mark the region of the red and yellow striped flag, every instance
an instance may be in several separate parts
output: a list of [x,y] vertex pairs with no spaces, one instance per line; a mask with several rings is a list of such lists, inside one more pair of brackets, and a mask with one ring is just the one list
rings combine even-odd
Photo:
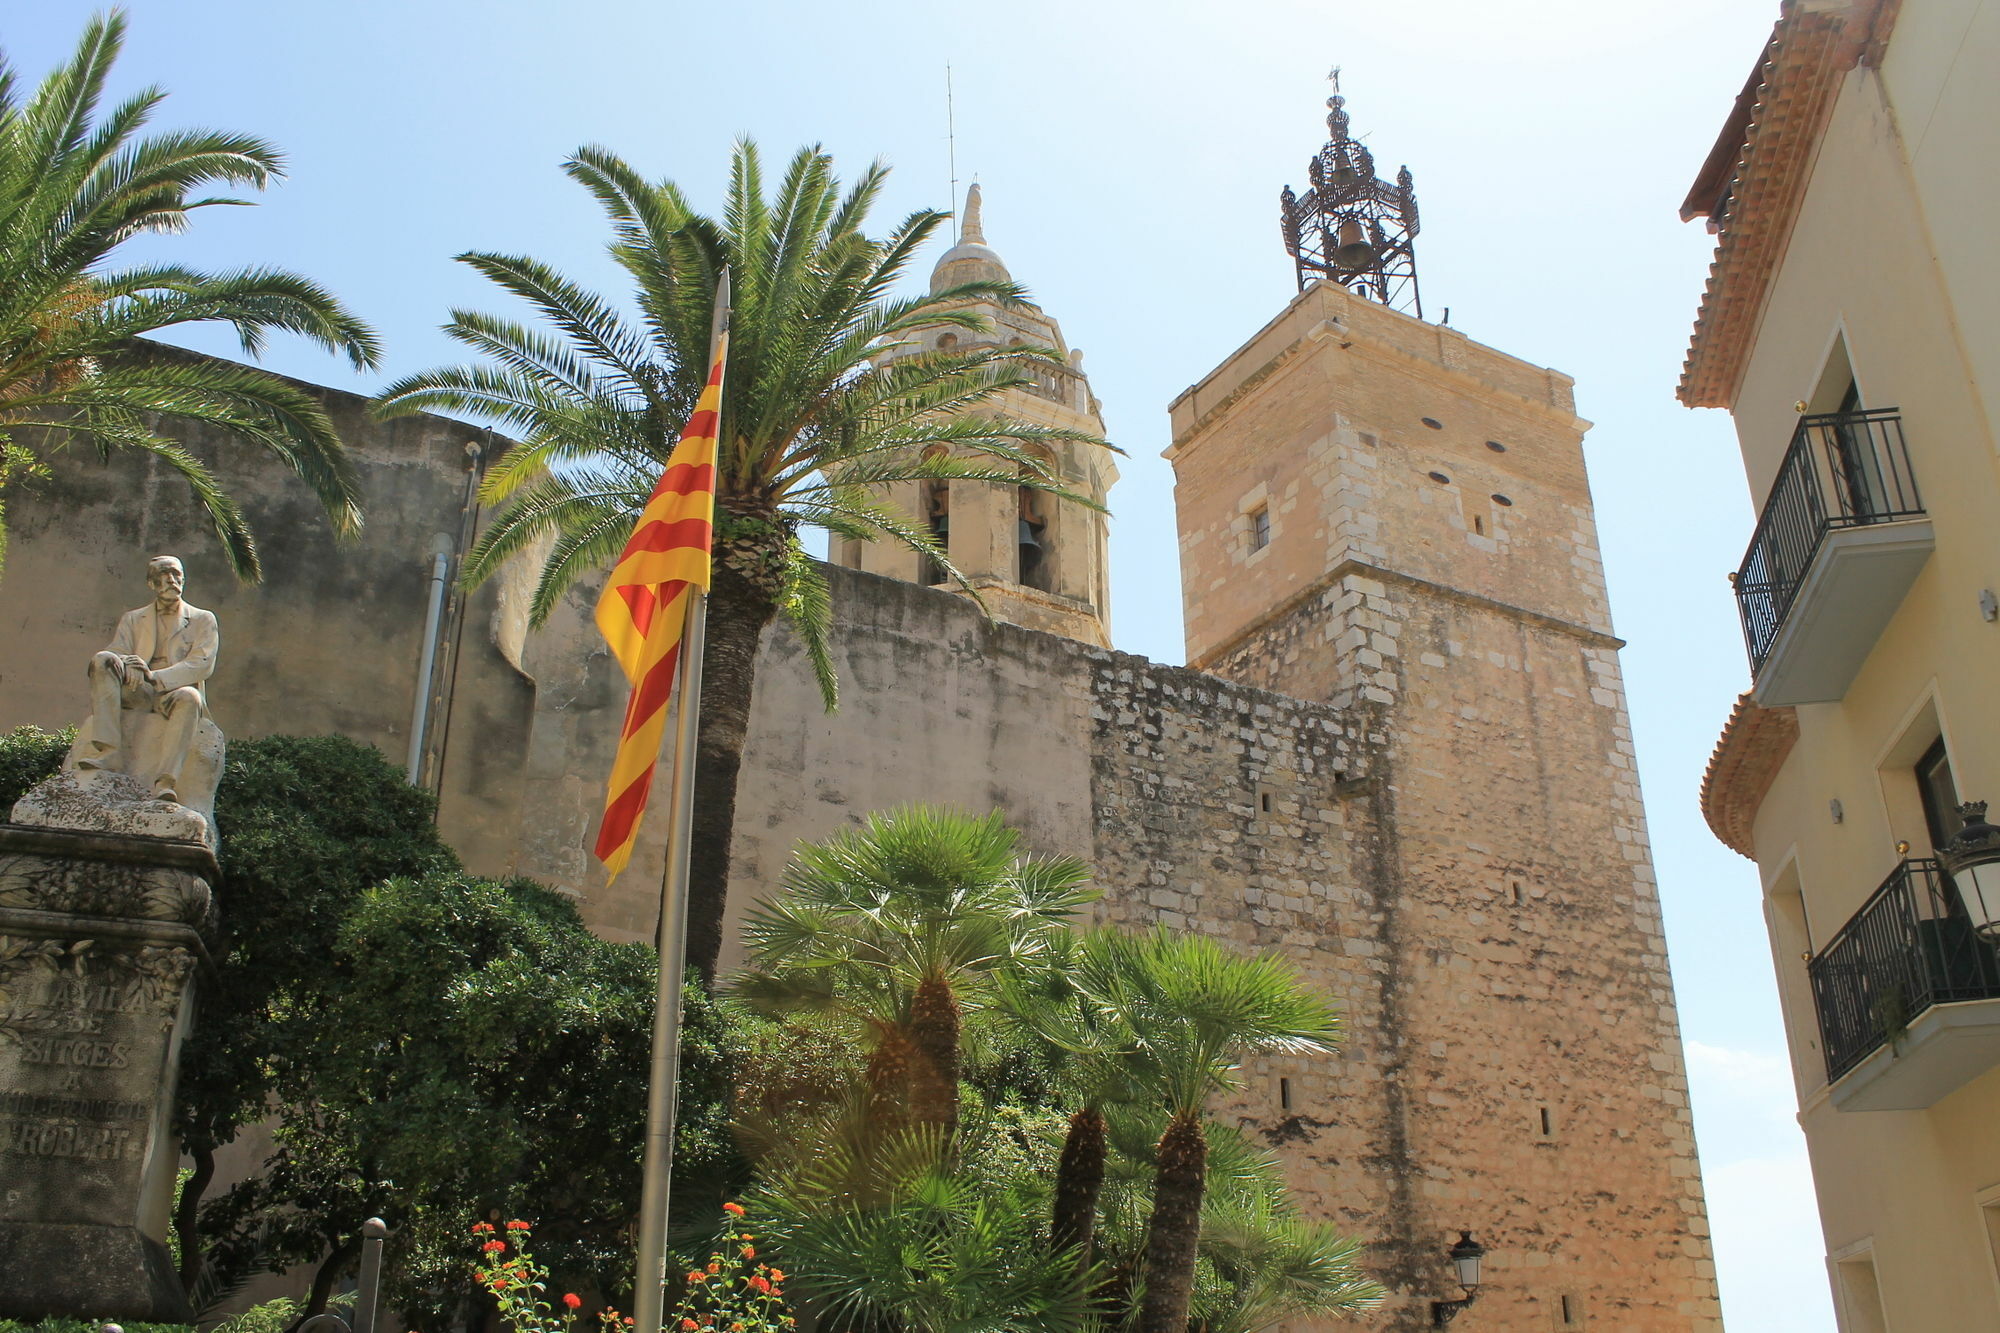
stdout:
[[718,336],[706,386],[596,606],[595,620],[632,687],[594,852],[614,879],[628,863],[648,797],[677,671],[688,612],[695,591],[709,588],[719,413],[728,337],[725,331]]

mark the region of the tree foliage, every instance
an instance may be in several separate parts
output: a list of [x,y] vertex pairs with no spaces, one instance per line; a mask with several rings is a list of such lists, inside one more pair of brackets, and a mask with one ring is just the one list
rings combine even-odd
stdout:
[[[1000,822],[920,809],[895,812],[797,851],[777,897],[756,911],[746,932],[754,965],[739,990],[757,1002],[798,1004],[857,1048],[844,1090],[779,1101],[790,1131],[754,1135],[752,1213],[827,1329],[934,1333],[1172,1326],[1176,1333],[1252,1333],[1284,1318],[1355,1313],[1378,1304],[1382,1290],[1356,1270],[1357,1245],[1297,1213],[1274,1160],[1205,1116],[1210,1094],[1230,1086],[1234,1061],[1254,1051],[1329,1052],[1338,1030],[1334,1012],[1273,958],[1237,956],[1205,937],[1098,929],[1073,936],[1063,919],[1083,902],[1078,864],[1015,859]],[[953,1036],[963,1043],[961,1113],[952,1120],[882,1117],[879,1107],[923,1096],[923,1070],[880,1058],[919,1011],[920,978],[938,973],[942,962],[979,964],[958,975],[971,1008]],[[1041,891],[1013,898],[990,887],[1029,865]]]
[[936,326],[988,332],[972,302],[1022,300],[1013,283],[973,283],[911,297],[893,294],[900,276],[948,215],[924,209],[875,239],[865,229],[888,172],[876,162],[845,188],[818,147],[795,153],[772,193],[754,143],[737,145],[722,217],[700,214],[674,181],[651,181],[606,148],[579,148],[564,170],[595,197],[611,225],[610,255],[630,281],[629,311],[530,257],[470,251],[459,258],[533,311],[537,324],[458,309],[445,330],[481,360],[409,376],[386,388],[376,407],[385,417],[423,410],[472,415],[522,439],[487,475],[484,497],[497,511],[466,562],[475,584],[512,558],[538,552],[542,570],[529,609],[540,624],[577,580],[613,562],[628,539],[707,380],[717,282],[726,269],[734,280],[730,346],[718,444],[713,582],[708,606],[686,953],[692,971],[712,979],[721,947],[736,794],[763,631],[782,611],[800,635],[830,710],[838,697],[829,638],[834,613],[825,579],[798,542],[801,525],[863,540],[885,537],[912,547],[958,577],[928,527],[881,499],[882,488],[911,479],[986,481],[1042,489],[1097,508],[1054,475],[1040,446],[1092,437],[991,412],[1002,392],[1029,383],[1028,364],[1057,355],[1047,348],[982,345],[883,358]]
[[[232,570],[248,581],[260,575],[255,539],[226,486],[180,442],[156,431],[154,421],[210,428],[263,449],[307,482],[341,535],[358,530],[362,513],[359,481],[321,404],[307,389],[248,366],[190,356],[146,341],[142,335],[189,324],[222,323],[234,327],[246,354],[255,355],[271,331],[300,335],[369,369],[380,360],[376,336],[323,288],[295,274],[265,267],[210,274],[170,263],[113,268],[117,249],[136,235],[185,231],[197,210],[246,201],[205,192],[210,186],[262,188],[282,174],[283,157],[262,138],[204,129],[141,134],[166,95],[150,86],[99,115],[126,27],[115,11],[90,20],[74,55],[24,98],[14,67],[0,55],[0,487],[46,472],[41,456],[71,441],[150,454],[183,478],[209,518]],[[0,510],[0,557],[5,549],[4,510]]]

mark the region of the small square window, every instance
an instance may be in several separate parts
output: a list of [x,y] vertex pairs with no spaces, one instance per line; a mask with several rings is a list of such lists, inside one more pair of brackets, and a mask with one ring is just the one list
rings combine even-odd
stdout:
[[1250,551],[1260,551],[1270,544],[1271,536],[1271,520],[1268,506],[1263,506],[1254,511],[1249,517],[1249,529]]

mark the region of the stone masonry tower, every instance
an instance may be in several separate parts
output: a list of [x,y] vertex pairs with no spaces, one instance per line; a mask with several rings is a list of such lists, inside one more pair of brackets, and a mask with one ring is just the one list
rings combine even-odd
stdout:
[[[1106,515],[1038,492],[981,481],[904,482],[891,488],[890,501],[930,527],[996,619],[1104,646],[1109,645]],[[1033,363],[1031,384],[1005,392],[992,410],[1018,420],[1103,435],[1098,403],[1081,368],[1082,351],[1068,348],[1056,321],[1032,304],[1009,306],[983,301],[973,307],[991,322],[992,332],[978,335],[945,326],[929,332],[918,342],[891,353],[892,357],[986,342],[1051,347],[1065,355],[1065,365]],[[1011,282],[1000,256],[985,244],[979,185],[968,191],[960,242],[939,259],[930,281],[933,293],[974,281]],[[836,538],[829,553],[831,562],[910,581],[951,586],[943,572],[904,547]],[[1103,504],[1118,475],[1111,453],[1102,448],[1065,444],[1051,463],[1067,488]]]
[[[1397,309],[1399,291],[1356,249],[1305,282],[1296,300],[1171,408],[1189,665],[1219,676],[1340,708],[1369,744],[1335,776],[1344,864],[1322,884],[1270,884],[1251,894],[1246,916],[1316,916],[1312,933],[1279,939],[1346,1006],[1348,1045],[1327,1073],[1296,1069],[1281,1099],[1249,1098],[1237,1114],[1278,1149],[1311,1206],[1369,1242],[1368,1266],[1398,1296],[1372,1328],[1431,1328],[1433,1300],[1458,1297],[1444,1255],[1463,1229],[1486,1246],[1485,1282],[1466,1325],[1479,1330],[1709,1333],[1721,1329],[1674,1002],[1619,670],[1570,380]],[[1370,231],[1333,216],[1328,254],[1368,243]],[[1348,181],[1358,194],[1397,199],[1398,185]]]

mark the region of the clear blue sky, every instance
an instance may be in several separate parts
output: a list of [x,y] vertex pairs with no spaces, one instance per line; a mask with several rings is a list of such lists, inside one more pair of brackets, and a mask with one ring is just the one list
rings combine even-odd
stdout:
[[[897,168],[881,218],[949,204],[944,66],[955,68],[958,175],[983,183],[988,238],[1080,348],[1113,437],[1131,454],[1114,495],[1114,632],[1119,647],[1173,663],[1183,656],[1165,405],[1275,314],[1294,290],[1274,207],[1324,138],[1325,71],[1339,63],[1354,122],[1386,172],[1412,167],[1425,227],[1416,247],[1427,307],[1478,340],[1575,375],[1580,413],[1596,422],[1587,446],[1663,893],[1728,1319],[1743,1333],[1833,1329],[1802,1141],[1796,1129],[1754,868],[1712,840],[1695,805],[1705,759],[1747,671],[1726,581],[1753,517],[1727,417],[1682,409],[1671,398],[1712,242],[1675,212],[1777,14],[1775,0],[1685,0],[1673,5],[1606,4],[1601,0],[1404,0],[1397,4],[1126,2],[976,4],[447,0],[135,0],[121,87],[159,81],[172,91],[161,125],[207,124],[268,135],[291,155],[291,177],[253,209],[217,210],[159,249],[194,264],[280,263],[327,282],[386,335],[389,376],[457,357],[436,330],[449,306],[500,304],[449,256],[470,247],[527,252],[613,291],[594,207],[556,168],[577,145],[599,141],[714,205],[731,140],[749,134],[777,157],[821,141],[850,169],[878,155]],[[92,5],[44,0],[8,7],[0,43],[34,77],[68,50]],[[275,346],[266,362],[291,374],[365,392],[378,384],[302,346]]]

